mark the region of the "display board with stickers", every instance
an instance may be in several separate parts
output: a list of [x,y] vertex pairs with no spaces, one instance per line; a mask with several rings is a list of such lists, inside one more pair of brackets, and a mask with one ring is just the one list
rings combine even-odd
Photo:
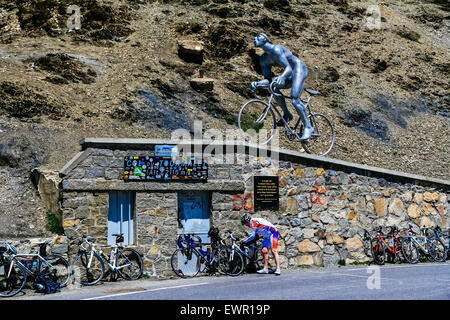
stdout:
[[205,160],[197,161],[193,158],[189,160],[175,160],[169,157],[147,156],[126,156],[124,159],[124,180],[127,181],[175,181],[173,180],[207,181],[208,175],[208,166]]

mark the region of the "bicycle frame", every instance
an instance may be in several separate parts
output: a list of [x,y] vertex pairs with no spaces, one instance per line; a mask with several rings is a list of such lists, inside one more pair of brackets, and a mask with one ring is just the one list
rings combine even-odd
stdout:
[[450,236],[448,235],[446,235],[441,231],[434,230],[434,234],[435,234],[437,238],[446,249],[448,251],[450,251]]
[[[89,260],[87,265],[89,269],[90,268],[94,254],[95,253],[101,257],[111,270],[116,271],[123,268],[127,267],[131,264],[126,264],[119,266],[117,266],[117,255],[119,247],[118,245],[103,245],[99,244],[91,243],[91,249],[89,252]],[[97,250],[96,248],[104,248],[102,247],[112,248],[114,253],[114,261],[112,261],[106,257],[106,256],[101,249]]]
[[[425,247],[422,245],[425,245],[426,247],[427,242],[427,238],[426,236],[414,235],[409,235],[409,237],[413,242],[423,253],[428,254],[429,254],[429,250]],[[424,239],[425,241],[423,244],[418,241],[417,239]]]
[[243,250],[236,244],[234,240],[232,242],[232,247],[236,249],[247,258],[251,260],[253,259],[253,257],[255,250],[257,250],[259,247],[253,244],[253,245],[248,246],[249,248],[252,247],[252,251],[250,255],[245,252],[245,250]]
[[15,263],[19,265],[24,268],[28,275],[29,274],[34,276],[39,271],[34,271],[21,261],[18,259],[27,257],[30,258],[38,258],[38,265],[36,269],[37,270],[41,270],[42,264],[44,264],[53,271],[55,269],[45,258],[40,255],[40,249],[38,249],[38,253],[22,254],[20,253],[11,255],[11,262],[9,267],[8,276],[9,277],[12,269]]
[[[274,110],[278,118],[282,120],[284,124],[286,129],[288,130],[290,134],[294,134],[298,138],[296,131],[298,127],[301,123],[301,119],[299,118],[296,123],[294,127],[291,128],[285,120],[273,101],[274,94],[270,89],[271,93],[267,105],[269,106],[259,118],[255,122],[260,122],[265,119],[266,116],[270,109]],[[307,100],[300,99],[305,106],[307,110],[307,115],[312,115],[312,111],[310,105],[310,103],[312,96],[309,96]],[[311,136],[320,137],[321,135],[316,121],[314,117],[312,116],[313,121],[314,131]],[[287,97],[282,94],[280,95],[286,99],[292,99],[292,97]],[[256,98],[264,102],[264,100],[255,94]]]
[[[398,243],[398,240],[392,235],[378,235],[378,243],[380,243],[388,249],[390,253],[394,254],[400,252],[400,247]],[[392,239],[392,243],[389,241],[386,240]]]
[[[185,249],[191,249],[193,250],[200,255],[201,258],[210,265],[212,265],[215,260],[216,260],[217,256],[215,253],[216,249],[211,243],[202,243],[199,245],[192,241],[189,234],[184,234],[182,241],[181,239],[181,235],[177,243],[177,244],[180,248]],[[205,252],[201,247],[201,245],[204,245],[210,246],[211,251],[210,252],[209,256],[208,257],[208,252]],[[189,248],[182,245],[183,241],[187,242],[189,246]]]
[[[397,231],[396,227],[391,227],[390,226],[391,230],[388,234],[384,234],[380,228],[376,228],[377,232],[375,247],[375,251],[379,251],[380,246],[386,249],[388,253],[393,255],[395,257],[402,252],[401,248],[401,244],[397,236],[400,233],[406,230],[401,230]],[[369,233],[365,230],[364,239],[370,239]]]

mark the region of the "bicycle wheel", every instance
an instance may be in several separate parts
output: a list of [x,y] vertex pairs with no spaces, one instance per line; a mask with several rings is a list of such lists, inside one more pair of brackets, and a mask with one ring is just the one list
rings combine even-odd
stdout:
[[417,248],[413,241],[409,238],[405,238],[402,240],[401,247],[402,253],[404,258],[410,263],[414,264],[418,262],[419,258],[419,253]]
[[104,264],[100,256],[93,252],[80,252],[75,259],[72,265],[72,274],[75,280],[81,284],[86,285],[93,285],[100,281],[103,277],[104,273]]
[[143,262],[141,257],[139,253],[133,249],[129,248],[125,248],[120,251],[117,256],[117,271],[121,277],[127,280],[136,280],[140,278],[143,272]]
[[26,275],[25,271],[22,266],[21,266],[16,263],[15,262],[10,270],[10,263],[7,263],[0,265],[0,297],[10,297],[15,295],[19,293],[23,288],[26,282]]
[[[334,128],[331,122],[324,114],[315,113],[308,116],[311,125],[314,129],[314,132],[311,137],[307,140],[301,141],[302,145],[304,149],[307,153],[316,155],[323,156],[327,155],[331,150],[334,144],[335,140],[335,133]],[[299,137],[303,134],[304,125],[302,123],[299,130]]]
[[226,274],[230,276],[238,276],[243,272],[244,268],[244,261],[242,257],[241,253],[234,249],[229,246],[222,246],[218,253],[218,262],[219,268]]
[[200,270],[201,261],[199,255],[194,250],[190,249],[185,249],[177,248],[172,255],[171,260],[171,265],[172,269],[176,275],[182,278],[187,278],[196,276]]
[[62,288],[68,284],[70,276],[69,265],[66,259],[60,256],[56,255],[50,255],[45,257],[45,261],[51,265],[48,265],[43,261],[40,262],[40,272],[44,274],[54,281],[58,283]]
[[274,137],[276,130],[276,118],[272,108],[270,108],[268,104],[260,100],[250,100],[242,106],[238,116],[238,126],[242,136],[246,142],[255,143],[262,145],[266,144]]
[[379,265],[384,265],[386,260],[386,254],[384,246],[380,243],[381,242],[371,240],[371,249],[372,257],[375,263]]
[[446,260],[447,256],[447,250],[444,244],[442,244],[436,237],[432,237],[428,239],[429,245],[428,249],[433,260],[437,262],[442,262]]

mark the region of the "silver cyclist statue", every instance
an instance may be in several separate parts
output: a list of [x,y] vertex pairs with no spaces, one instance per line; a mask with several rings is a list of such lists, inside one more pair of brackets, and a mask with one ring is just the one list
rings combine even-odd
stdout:
[[[284,68],[284,72],[273,80],[276,85],[276,91],[279,92],[279,88],[283,89],[291,87],[291,92],[292,102],[296,109],[304,125],[304,129],[301,140],[309,139],[314,130],[308,120],[305,105],[301,102],[301,97],[308,71],[305,63],[291,53],[288,49],[281,45],[271,44],[267,35],[263,33],[258,33],[254,39],[254,45],[263,49],[264,53],[260,58],[260,65],[264,79],[260,81],[252,82],[250,87],[253,92],[259,87],[267,87],[272,83],[272,75],[271,68],[274,66],[280,66]],[[288,108],[284,97],[281,95],[275,97],[276,101],[282,108],[284,113],[283,118],[287,123],[294,118]],[[282,126],[284,122],[280,119],[277,125]]]

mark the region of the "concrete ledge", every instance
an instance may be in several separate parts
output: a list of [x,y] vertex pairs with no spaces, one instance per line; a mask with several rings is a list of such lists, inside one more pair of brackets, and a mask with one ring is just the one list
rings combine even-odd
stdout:
[[88,149],[81,152],[80,152],[73,158],[60,170],[59,175],[62,179],[65,176],[81,163],[83,161],[92,153],[92,149]]
[[71,179],[62,181],[62,189],[65,191],[109,191],[116,190],[139,191],[175,191],[192,190],[194,183],[195,185],[195,190],[234,192],[243,191],[246,189],[243,181],[229,180],[225,182],[221,180],[210,180],[207,182],[191,182],[188,184],[177,182],[171,182],[167,183],[159,182],[125,182],[121,180],[89,179]]
[[[203,150],[208,146],[217,145],[221,145],[225,153],[228,152],[243,152],[256,155],[262,153],[269,156],[278,154],[278,160],[291,161],[308,165],[323,167],[327,169],[340,170],[351,173],[361,174],[372,177],[383,178],[388,178],[407,183],[434,184],[450,187],[450,180],[446,180],[406,173],[404,172],[349,162],[341,160],[304,153],[285,149],[277,148],[271,149],[266,146],[262,146],[235,141],[228,141],[220,143],[212,141],[202,140],[191,140],[181,143],[166,139],[131,139],[123,138],[119,139],[111,138],[85,138],[80,141],[83,151],[91,148],[133,150],[153,150],[155,145],[170,144],[185,148],[190,146],[193,153]],[[67,167],[74,167],[69,163],[65,167],[67,172]],[[75,161],[74,158],[71,162]]]

